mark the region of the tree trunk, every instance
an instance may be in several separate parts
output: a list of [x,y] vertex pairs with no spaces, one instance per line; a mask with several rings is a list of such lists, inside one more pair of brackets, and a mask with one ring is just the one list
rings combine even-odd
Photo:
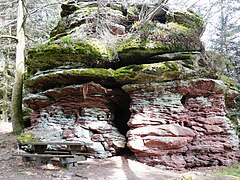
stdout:
[[225,55],[227,54],[226,33],[227,22],[226,17],[227,19],[226,11],[226,7],[225,7],[227,2],[224,1],[226,0],[221,0],[221,5],[220,3],[221,9],[220,8],[221,15],[220,13],[221,22],[220,29],[221,27],[220,34],[220,54]]
[[23,129],[22,105],[22,96],[23,84],[24,64],[25,58],[24,54],[25,48],[25,37],[23,25],[24,21],[24,11],[23,0],[19,0],[18,14],[17,19],[17,36],[18,42],[16,48],[16,61],[15,80],[12,95],[12,115],[11,113],[12,120],[13,132],[16,133],[20,133]]
[[8,75],[7,71],[8,69],[8,64],[6,60],[4,63],[3,79],[3,98],[2,113],[2,121],[4,122],[8,122],[8,101],[7,103],[8,99],[7,95],[8,89],[7,77]]

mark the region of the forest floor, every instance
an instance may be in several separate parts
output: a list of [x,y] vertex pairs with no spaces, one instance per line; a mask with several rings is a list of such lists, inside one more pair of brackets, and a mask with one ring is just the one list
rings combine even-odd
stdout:
[[[37,179],[48,180],[71,180],[69,179],[78,180],[84,179],[93,180],[240,180],[240,175],[237,174],[227,175],[222,172],[228,172],[226,167],[214,167],[210,169],[206,168],[199,169],[188,171],[171,171],[145,165],[136,161],[133,156],[126,155],[113,157],[106,159],[95,159],[89,158],[85,161],[80,161],[77,166],[74,167],[69,170],[55,166],[47,165],[36,165],[35,163],[23,162],[20,157],[13,157],[12,154],[16,149],[16,136],[11,133],[11,123],[0,123],[0,179],[9,180],[33,180]],[[240,173],[240,169],[236,169]]]

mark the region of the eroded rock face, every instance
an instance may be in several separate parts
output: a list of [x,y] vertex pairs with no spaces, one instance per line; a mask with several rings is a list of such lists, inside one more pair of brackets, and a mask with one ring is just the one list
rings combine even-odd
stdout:
[[[68,86],[61,88],[51,89],[36,95],[28,96],[25,100],[29,107],[33,109],[31,120],[31,126],[28,131],[36,135],[36,138],[41,141],[59,142],[60,141],[83,142],[85,145],[83,151],[95,153],[97,157],[106,157],[114,155],[125,147],[126,138],[118,130],[115,126],[116,112],[117,108],[124,108],[126,102],[128,102],[128,96],[123,91],[119,90],[107,89],[96,83],[91,82],[85,84],[73,86]],[[122,100],[115,100],[120,99]]]
[[201,166],[226,165],[237,162],[238,139],[229,124],[224,109],[224,86],[221,81],[206,79],[196,79],[198,80],[180,81],[176,81],[164,83],[135,84],[131,85],[126,85],[122,88],[129,93],[131,98],[131,104],[130,108],[132,113],[131,117],[128,123],[131,129],[127,132],[128,142],[128,146],[135,154],[139,161],[152,165],[162,165],[170,168],[174,168],[178,169]]

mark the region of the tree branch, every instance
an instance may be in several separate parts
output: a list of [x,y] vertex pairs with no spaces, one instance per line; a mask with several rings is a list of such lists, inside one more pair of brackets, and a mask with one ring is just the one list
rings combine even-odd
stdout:
[[17,37],[9,35],[0,35],[0,39],[3,38],[7,38],[14,39],[17,43],[18,41]]

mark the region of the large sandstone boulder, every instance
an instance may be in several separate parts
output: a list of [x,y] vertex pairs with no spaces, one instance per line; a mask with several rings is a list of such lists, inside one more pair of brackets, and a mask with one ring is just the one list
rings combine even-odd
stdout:
[[[236,90],[229,90],[230,86],[218,80],[218,75],[211,65],[212,61],[202,52],[203,48],[200,39],[204,26],[202,19],[194,13],[189,11],[172,11],[163,6],[148,20],[139,19],[143,3],[129,4],[127,8],[122,2],[109,3],[104,11],[97,6],[96,1],[76,1],[68,0],[62,7],[61,20],[51,33],[51,40],[28,51],[27,71],[25,83],[26,95],[24,99],[25,104],[31,109],[31,115],[29,125],[22,139],[26,141],[24,137],[30,135],[29,141],[52,141],[83,142],[83,148],[77,151],[90,152],[101,158],[113,156],[125,148],[126,142],[129,149],[134,152],[138,160],[147,164],[176,169],[188,168],[201,166],[226,165],[237,162],[239,155],[239,140],[235,131],[238,125],[232,126],[231,122],[237,111],[236,99],[239,94]],[[153,10],[154,4],[144,5],[145,10]],[[98,18],[100,11],[105,13],[100,14],[108,21],[103,21]]]

